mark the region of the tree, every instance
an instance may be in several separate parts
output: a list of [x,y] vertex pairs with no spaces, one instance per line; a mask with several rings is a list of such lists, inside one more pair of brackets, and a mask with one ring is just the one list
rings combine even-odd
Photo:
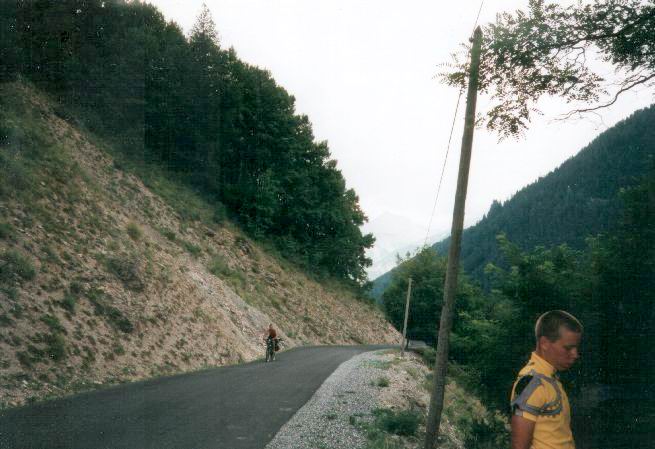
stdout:
[[221,128],[221,101],[224,91],[224,70],[225,64],[223,55],[220,51],[218,33],[210,11],[204,2],[201,11],[192,28],[189,40],[189,47],[192,61],[191,70],[192,83],[189,87],[191,91],[193,132],[195,148],[194,155],[187,161],[192,165],[202,167],[201,176],[196,181],[212,193],[217,193],[221,190],[220,177],[222,153],[220,132]]
[[592,307],[591,296],[591,271],[585,254],[562,245],[547,248],[539,246],[530,251],[525,252],[502,233],[496,237],[508,270],[489,263],[486,269],[493,287],[486,300],[484,308],[472,306],[471,319],[464,320],[466,331],[462,334],[469,340],[459,344],[462,362],[475,368],[479,374],[480,383],[486,387],[483,396],[497,407],[502,408],[507,404],[507,396],[514,374],[528,354],[535,348],[534,323],[541,314],[549,310],[568,310],[586,323],[588,312]]
[[4,43],[0,47],[0,61],[3,61],[0,65],[0,82],[10,81],[14,79],[16,75],[20,70],[20,65],[22,57],[21,47],[19,42],[17,6],[17,2],[4,2],[2,6],[3,11],[0,14],[0,42]]
[[201,42],[204,42],[205,48],[209,51],[214,47],[219,48],[220,44],[218,32],[210,11],[206,4],[203,3],[200,14],[198,16],[191,30],[191,35],[190,40],[193,45],[197,45]]
[[402,330],[407,287],[409,277],[413,278],[413,285],[411,303],[409,313],[407,339],[421,340],[433,346],[436,342],[436,335],[434,323],[438,321],[441,309],[446,266],[444,258],[438,256],[436,252],[430,249],[424,249],[413,257],[401,262],[394,272],[391,284],[385,291],[383,295],[383,302],[386,316],[397,329]]
[[[503,13],[498,16],[496,22],[485,26],[480,81],[480,91],[491,93],[492,103],[485,119],[487,127],[505,137],[518,135],[526,129],[533,113],[538,112],[537,101],[544,95],[559,96],[576,106],[565,117],[593,111],[610,106],[625,92],[638,86],[653,86],[655,72],[655,2],[639,0],[604,0],[565,7],[555,3],[547,3],[543,0],[530,0],[527,12]],[[442,74],[443,80],[450,85],[462,86],[466,84],[467,63],[455,55],[450,72]],[[593,52],[615,68],[618,79],[606,79],[591,63]]]
[[[655,311],[655,249],[653,243],[655,236],[655,170],[651,170],[638,185],[622,190],[620,196],[624,206],[621,217],[612,232],[589,240],[595,277],[595,313],[598,317],[598,328],[596,332],[601,336],[599,345],[605,356],[599,360],[598,370],[604,383],[610,383],[619,379],[625,382],[647,384],[655,373],[655,365],[649,362],[655,355],[654,346],[647,343],[654,337]],[[622,367],[631,366],[630,373],[624,373]]]
[[[391,284],[385,291],[383,295],[383,303],[386,316],[397,329],[402,330],[407,287],[409,276],[413,279],[407,334],[408,338],[424,341],[433,347],[438,339],[434,324],[439,322],[442,307],[444,282],[446,270],[446,258],[438,255],[432,248],[424,248],[415,255],[399,260],[399,264],[393,272]],[[459,273],[456,298],[457,308],[457,313],[472,316],[473,312],[484,307],[483,303],[477,303],[478,299],[482,297],[481,291],[472,285],[463,273]],[[454,325],[454,334],[458,336],[453,338],[465,337],[462,326],[468,326],[463,321],[457,320]],[[455,351],[450,355],[459,362],[461,353]]]

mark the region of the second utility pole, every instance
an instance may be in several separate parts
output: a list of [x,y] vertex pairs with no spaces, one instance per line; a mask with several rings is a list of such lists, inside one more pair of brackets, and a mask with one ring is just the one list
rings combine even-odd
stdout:
[[451,231],[451,237],[444,291],[443,303],[439,328],[434,376],[434,381],[426,427],[425,449],[434,449],[438,433],[443,406],[449,344],[458,274],[465,205],[474,129],[482,34],[481,27],[477,27],[474,33],[471,54],[464,133],[462,143],[456,194]]
[[407,346],[406,339],[406,334],[408,319],[409,306],[411,293],[412,279],[413,278],[409,277],[408,282],[408,286],[406,302],[404,320],[402,340],[401,353],[401,357],[405,356],[404,355],[404,351],[406,344]]

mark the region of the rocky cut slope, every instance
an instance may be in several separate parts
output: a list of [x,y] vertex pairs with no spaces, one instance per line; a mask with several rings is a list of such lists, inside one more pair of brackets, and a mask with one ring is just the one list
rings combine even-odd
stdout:
[[6,407],[102,385],[252,360],[263,355],[261,338],[270,322],[275,324],[290,346],[311,344],[396,343],[400,337],[378,310],[337,285],[321,285],[249,239],[228,221],[211,220],[212,212],[191,192],[158,176],[151,176],[148,189],[138,177],[120,170],[103,143],[62,118],[64,114],[40,92],[21,81],[0,86],[0,406]]

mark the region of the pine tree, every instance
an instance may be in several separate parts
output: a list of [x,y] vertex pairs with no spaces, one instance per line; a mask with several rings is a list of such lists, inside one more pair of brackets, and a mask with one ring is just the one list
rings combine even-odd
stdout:
[[198,16],[194,25],[191,30],[190,40],[193,45],[198,45],[202,42],[208,49],[213,47],[220,48],[220,42],[218,33],[211,12],[205,3],[203,3],[200,14]]

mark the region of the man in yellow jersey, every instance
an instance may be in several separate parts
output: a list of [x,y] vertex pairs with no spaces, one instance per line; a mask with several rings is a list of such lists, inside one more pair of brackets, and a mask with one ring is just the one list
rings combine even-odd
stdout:
[[575,445],[570,426],[570,407],[567,395],[556,375],[558,371],[568,370],[579,357],[579,347],[583,330],[581,323],[569,313],[557,310],[546,312],[538,318],[535,328],[536,348],[526,366],[521,369],[512,390],[511,403],[512,412],[511,425],[511,449],[574,449]]

